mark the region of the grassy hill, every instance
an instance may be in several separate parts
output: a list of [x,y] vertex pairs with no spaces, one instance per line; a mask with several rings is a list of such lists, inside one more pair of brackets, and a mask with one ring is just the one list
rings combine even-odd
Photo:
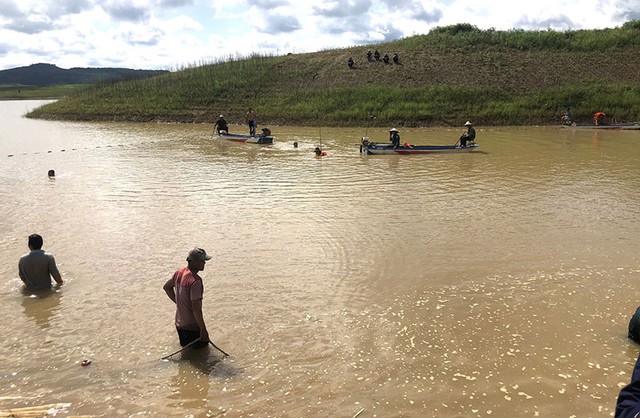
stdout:
[[[615,29],[559,32],[553,31],[484,31],[467,24],[436,28],[426,35],[415,36],[390,43],[283,56],[254,56],[190,68],[148,79],[96,84],[32,112],[29,117],[83,120],[105,120],[213,122],[221,112],[231,123],[241,123],[247,108],[254,107],[261,125],[291,124],[308,125],[362,126],[371,122],[370,116],[375,116],[374,124],[382,126],[408,126],[459,125],[469,118],[479,125],[521,125],[557,123],[565,108],[570,107],[578,120],[589,121],[593,112],[602,111],[622,122],[640,120],[640,21],[633,21]],[[366,51],[378,49],[381,54],[399,52],[400,64],[367,61]],[[355,68],[349,69],[346,62],[350,56],[356,61]]]

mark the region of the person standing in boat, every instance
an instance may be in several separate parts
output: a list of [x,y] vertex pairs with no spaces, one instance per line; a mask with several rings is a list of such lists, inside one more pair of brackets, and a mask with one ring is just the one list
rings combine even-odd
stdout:
[[214,130],[215,130],[217,134],[226,133],[230,132],[229,131],[227,123],[223,115],[219,115],[219,119],[215,122],[214,126]]
[[460,146],[464,148],[465,147],[467,146],[467,143],[472,144],[476,143],[475,142],[476,133],[472,123],[468,121],[463,125],[467,127],[467,132],[463,134],[460,138]]
[[38,234],[33,234],[28,237],[28,243],[29,253],[21,257],[18,264],[19,276],[24,283],[28,290],[39,290],[50,289],[52,284],[51,277],[55,280],[57,286],[63,285],[63,280],[59,272],[53,255],[42,250],[43,240],[42,236]]
[[175,323],[181,347],[183,347],[192,343],[194,348],[202,348],[208,345],[210,339],[203,316],[202,305],[204,288],[202,278],[197,274],[204,270],[206,261],[211,259],[204,249],[196,247],[189,252],[187,258],[188,266],[179,268],[168,281],[164,284],[163,289],[176,306]]
[[250,130],[250,136],[254,136],[256,135],[256,131],[257,125],[256,115],[253,111],[252,108],[249,108],[247,113],[245,114],[245,118]]
[[399,132],[396,128],[392,128],[391,130],[390,128],[390,140],[391,144],[394,148],[398,148],[400,145],[400,136]]

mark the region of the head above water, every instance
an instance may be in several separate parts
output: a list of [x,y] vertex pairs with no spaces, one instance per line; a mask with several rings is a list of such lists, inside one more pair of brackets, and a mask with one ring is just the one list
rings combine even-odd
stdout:
[[48,170],[48,177],[55,177],[55,171],[53,169],[49,169],[51,170]]
[[42,248],[43,244],[43,239],[41,235],[37,234],[31,234],[28,238],[28,245],[30,249],[38,250]]

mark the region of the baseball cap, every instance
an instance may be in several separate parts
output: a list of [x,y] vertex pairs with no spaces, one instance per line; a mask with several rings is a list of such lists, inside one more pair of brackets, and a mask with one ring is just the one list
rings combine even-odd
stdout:
[[195,260],[199,260],[206,261],[211,259],[212,257],[208,255],[207,254],[205,250],[201,248],[196,247],[190,251],[187,257],[187,261]]

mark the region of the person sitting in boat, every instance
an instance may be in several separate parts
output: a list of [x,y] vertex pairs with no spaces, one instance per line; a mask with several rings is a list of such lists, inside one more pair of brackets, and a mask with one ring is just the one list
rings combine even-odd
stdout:
[[605,124],[605,120],[606,114],[603,112],[598,112],[594,114],[594,121],[595,125],[603,125]]
[[467,127],[467,132],[464,133],[460,138],[460,145],[462,148],[467,147],[467,144],[474,144],[475,142],[476,133],[471,122],[469,121],[468,121],[463,125]]
[[261,129],[262,133],[262,137],[270,136],[271,135],[271,131],[270,129],[265,127]]
[[571,125],[574,119],[574,116],[571,111],[570,108],[567,108],[561,119],[562,120],[562,124],[567,125]]
[[391,130],[390,128],[390,140],[391,144],[394,148],[398,148],[400,145],[400,137],[399,132],[396,128],[392,128]]
[[227,133],[229,132],[228,126],[226,120],[225,120],[223,115],[219,115],[219,119],[215,122],[214,127],[214,128],[218,134]]

